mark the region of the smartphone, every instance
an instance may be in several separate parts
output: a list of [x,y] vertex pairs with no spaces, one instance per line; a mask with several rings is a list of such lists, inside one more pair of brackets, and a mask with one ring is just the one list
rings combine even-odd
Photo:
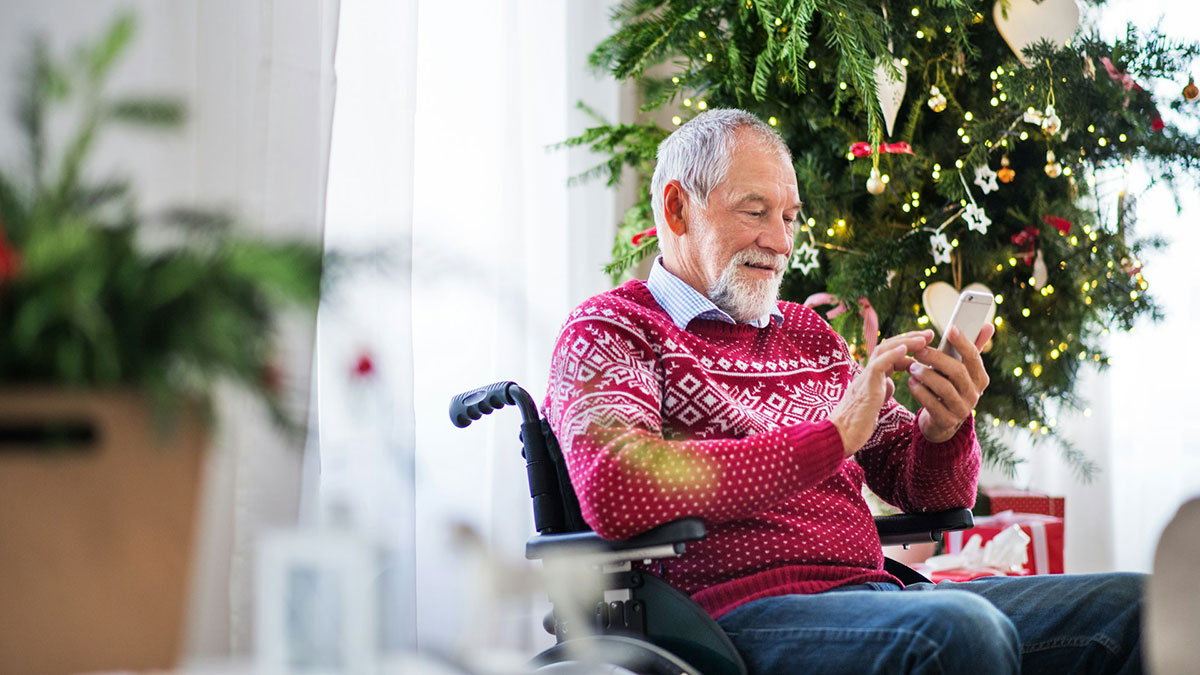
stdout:
[[968,340],[973,343],[977,338],[994,303],[994,295],[984,292],[967,290],[961,293],[942,337],[938,350],[951,356],[961,361],[961,356],[950,343],[948,336],[951,326],[957,326]]

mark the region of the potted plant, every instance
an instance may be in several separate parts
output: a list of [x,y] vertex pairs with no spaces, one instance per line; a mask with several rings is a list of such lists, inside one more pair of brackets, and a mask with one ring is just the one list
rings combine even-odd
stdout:
[[[109,97],[105,80],[133,34],[134,22],[126,15],[68,59],[58,59],[36,43],[17,110],[28,152],[21,158],[0,157],[0,598],[0,660],[6,671],[31,673],[170,666],[179,655],[202,449],[206,446],[210,397],[217,382],[233,380],[256,394],[281,424],[295,429],[282,403],[272,360],[274,317],[288,303],[314,310],[320,293],[321,249],[308,243],[255,240],[239,234],[225,214],[180,208],[152,221],[137,210],[131,185],[117,176],[96,177],[84,169],[97,137],[114,124],[161,130],[181,124],[185,112],[178,102],[162,97]],[[62,143],[48,134],[48,116],[66,108],[77,125]],[[154,247],[145,245],[146,233],[154,234]]]

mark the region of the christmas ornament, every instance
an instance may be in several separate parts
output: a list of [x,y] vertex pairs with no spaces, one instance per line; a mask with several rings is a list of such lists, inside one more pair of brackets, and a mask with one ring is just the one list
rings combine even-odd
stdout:
[[[1062,127],[1061,119],[1057,116],[1054,106],[1050,103],[1043,113],[1032,109],[1027,110],[1023,115],[1023,120],[1027,123],[1038,125],[1047,135],[1053,135],[1059,131]],[[1066,132],[1063,135],[1065,140]]]
[[975,169],[975,177],[974,182],[981,190],[985,195],[998,189],[998,185],[996,181],[998,174],[990,168],[986,163]]
[[902,103],[906,88],[907,75],[905,67],[899,59],[893,58],[891,63],[899,73],[897,77],[883,60],[877,62],[874,71],[880,105],[884,117],[887,135],[891,136],[895,120]]
[[1047,151],[1047,163],[1044,168],[1046,175],[1052,178],[1056,178],[1062,173],[1062,165],[1057,161],[1053,151]]
[[866,186],[868,192],[874,195],[879,195],[884,191],[885,185],[882,180],[878,167],[872,167],[870,176],[867,181]]
[[1047,40],[1059,46],[1065,45],[1078,29],[1080,12],[1075,0],[998,0],[993,7],[993,16],[998,30],[1012,50],[1025,66],[1030,66],[1022,52],[1025,48],[1043,40]]
[[1200,96],[1200,89],[1196,86],[1192,77],[1189,77],[1189,83],[1184,88],[1182,92],[1183,98],[1188,102],[1195,102]]
[[[970,230],[977,231],[985,235],[991,222],[984,212],[982,208],[978,206],[966,183],[965,179],[960,171],[959,176],[964,188],[966,195],[970,202],[965,208],[962,215]],[[995,182],[995,174],[992,172],[989,183],[992,189],[997,189]],[[980,184],[979,170],[977,169],[976,183]],[[985,194],[991,190],[984,188]],[[987,168],[985,164],[983,168]]]
[[811,242],[805,241],[795,248],[790,263],[790,268],[799,270],[807,276],[810,272],[819,267],[818,252]]
[[930,89],[930,97],[927,102],[927,105],[935,112],[943,112],[947,106],[947,98],[942,94],[937,86],[932,86]]
[[985,235],[991,222],[983,210],[976,203],[972,202],[965,207],[963,214],[963,218],[967,225],[969,230],[976,231]]
[[930,237],[930,242],[933,259],[934,264],[948,264],[951,260],[952,245],[943,232],[938,232]]
[[1010,183],[1015,177],[1015,171],[1010,168],[1010,163],[1007,154],[1004,154],[1001,159],[1001,168],[997,173],[999,180],[1004,183]]
[[1061,128],[1061,120],[1056,113],[1053,105],[1048,105],[1045,111],[1041,124],[1042,130],[1048,135],[1055,135]]
[[1095,67],[1094,62],[1090,55],[1085,56],[1084,65],[1084,75],[1090,79],[1095,80]]
[[1034,290],[1040,291],[1046,285],[1048,278],[1048,271],[1044,259],[1042,250],[1038,250],[1034,261],[1032,277]]
[[[927,285],[922,296],[922,302],[925,313],[937,331],[941,334],[946,329],[961,291],[945,281],[938,281]],[[981,283],[976,282],[966,286],[962,291],[976,291],[991,294],[991,290]],[[994,303],[986,316],[986,322],[991,322],[996,314]]]
[[[965,74],[965,55],[963,51],[958,51],[955,56],[954,62],[951,68],[951,73],[957,76],[961,76]],[[977,15],[981,20],[981,16]]]
[[1033,261],[1036,246],[1036,242],[1039,231],[1037,227],[1033,226],[1028,226],[1019,232],[1011,236],[1012,243],[1022,248],[1021,257],[1025,265],[1031,265]]

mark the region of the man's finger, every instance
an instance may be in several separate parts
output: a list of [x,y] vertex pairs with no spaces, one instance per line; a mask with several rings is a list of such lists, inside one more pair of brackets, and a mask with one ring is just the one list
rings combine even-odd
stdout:
[[910,379],[914,379],[940,399],[948,413],[956,419],[960,420],[968,414],[975,400],[974,393],[963,393],[956,387],[956,383],[946,378],[938,372],[918,364],[911,369],[918,371],[911,375]]
[[919,362],[936,370],[949,380],[956,383],[956,388],[963,394],[967,394],[967,388],[974,385],[974,380],[964,363],[930,346],[914,354],[914,358]]
[[988,380],[979,350],[981,346],[978,340],[983,339],[983,345],[990,337],[995,328],[990,324],[985,324],[976,340],[975,344],[970,343],[962,332],[957,327],[953,327],[950,332],[950,340],[962,358],[962,362],[976,389],[981,390],[987,386]]
[[894,344],[902,343],[910,345],[910,351],[914,351],[928,345],[933,339],[933,330],[911,331],[890,337],[884,340],[878,345],[876,349],[888,349]]
[[954,417],[947,409],[942,401],[930,390],[917,380],[910,378],[908,382],[909,389],[914,398],[922,407],[926,409],[936,425],[945,427],[951,423]]

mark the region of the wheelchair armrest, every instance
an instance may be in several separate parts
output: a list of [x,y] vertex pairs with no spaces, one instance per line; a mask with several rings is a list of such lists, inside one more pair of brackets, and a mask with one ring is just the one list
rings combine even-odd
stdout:
[[945,531],[968,529],[973,526],[973,517],[971,511],[965,508],[958,508],[944,511],[927,513],[910,513],[875,517],[875,522],[882,545],[887,546],[939,541]]
[[[686,542],[703,539],[707,532],[700,518],[683,518],[665,524],[625,540],[616,541],[606,540],[592,531],[549,535],[537,535],[526,542],[526,558],[532,560],[555,555],[634,553],[663,550],[667,556],[683,554]],[[639,559],[648,556],[636,555],[630,559]]]

